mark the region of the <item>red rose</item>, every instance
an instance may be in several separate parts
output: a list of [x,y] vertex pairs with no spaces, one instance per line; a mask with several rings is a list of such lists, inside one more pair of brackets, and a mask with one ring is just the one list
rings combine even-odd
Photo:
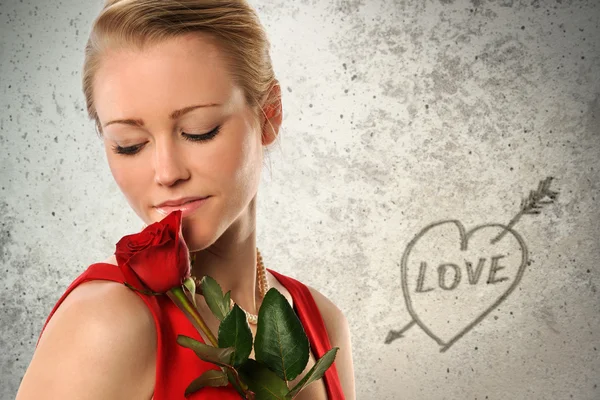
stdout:
[[190,268],[189,251],[182,236],[181,227],[182,212],[178,210],[171,213],[161,221],[151,224],[139,233],[125,236],[117,243],[115,255],[119,267],[123,273],[126,283],[140,290],[148,290],[158,293],[165,293],[172,288],[180,286],[191,274]]

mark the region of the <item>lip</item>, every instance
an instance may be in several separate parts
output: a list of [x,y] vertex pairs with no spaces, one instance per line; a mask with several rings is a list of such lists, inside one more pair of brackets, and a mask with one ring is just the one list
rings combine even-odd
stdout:
[[199,207],[203,205],[210,196],[202,197],[186,198],[180,199],[167,201],[155,207],[158,213],[166,216],[172,212],[178,210],[182,210],[182,217],[186,217],[196,211]]

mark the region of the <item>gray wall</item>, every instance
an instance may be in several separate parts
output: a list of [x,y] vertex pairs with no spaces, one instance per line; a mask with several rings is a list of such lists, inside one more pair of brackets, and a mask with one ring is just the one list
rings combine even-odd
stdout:
[[[274,149],[259,192],[258,242],[267,266],[317,287],[344,309],[352,328],[358,399],[600,399],[600,243],[600,3],[596,0],[317,1],[255,0],[255,4],[270,36],[276,71],[282,84],[285,117],[280,142]],[[85,114],[80,84],[83,49],[89,28],[101,6],[101,1],[65,0],[58,2],[3,0],[0,7],[0,298],[0,398],[13,398],[31,355],[44,319],[67,285],[88,265],[111,254],[118,239],[142,226],[113,182],[105,162],[102,146]],[[522,200],[538,189],[549,195],[537,214],[523,213],[500,241],[491,242],[519,212]],[[539,187],[539,182],[552,176],[551,186]]]

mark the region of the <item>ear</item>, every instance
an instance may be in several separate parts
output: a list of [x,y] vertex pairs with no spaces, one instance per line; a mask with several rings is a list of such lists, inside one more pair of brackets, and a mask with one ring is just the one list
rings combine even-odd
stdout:
[[276,82],[272,88],[263,107],[264,117],[261,129],[262,129],[262,143],[264,147],[272,143],[276,138],[278,134],[282,121],[283,114],[282,110],[281,93],[279,82]]

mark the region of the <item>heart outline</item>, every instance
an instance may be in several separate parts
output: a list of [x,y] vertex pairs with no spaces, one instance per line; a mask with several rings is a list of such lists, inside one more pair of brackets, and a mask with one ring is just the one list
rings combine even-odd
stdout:
[[[495,308],[505,300],[514,290],[520,282],[528,262],[528,252],[526,244],[520,234],[510,227],[502,224],[496,223],[478,225],[467,232],[461,222],[457,220],[446,220],[438,222],[432,223],[421,230],[408,244],[402,257],[401,264],[401,279],[403,294],[408,312],[416,323],[422,328],[425,333],[433,339],[441,346],[440,352],[444,352],[478,324]],[[411,251],[419,239],[427,233],[430,229],[448,223],[454,223],[458,228],[460,235],[460,250],[463,251],[467,250],[469,238],[478,230],[489,227],[499,227],[511,233],[515,238],[519,244],[522,256],[522,260],[514,280],[509,287],[495,302],[451,339],[446,343],[436,335],[422,322],[413,308],[408,288],[407,273],[407,262]]]

